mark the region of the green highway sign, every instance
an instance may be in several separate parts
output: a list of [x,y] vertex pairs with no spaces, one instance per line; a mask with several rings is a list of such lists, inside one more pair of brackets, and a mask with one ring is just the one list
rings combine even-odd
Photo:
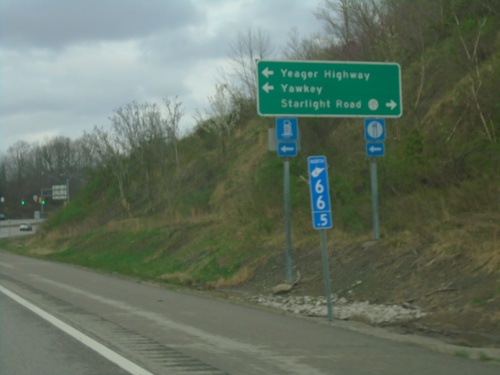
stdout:
[[402,113],[401,72],[399,64],[395,63],[360,62],[293,61],[261,60],[257,62],[258,80],[257,101],[258,113],[263,116],[339,117],[374,117],[389,118],[400,117]]

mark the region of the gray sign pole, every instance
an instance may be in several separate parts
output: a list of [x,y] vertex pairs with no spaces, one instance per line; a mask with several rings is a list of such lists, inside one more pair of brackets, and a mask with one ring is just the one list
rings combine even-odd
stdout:
[[289,157],[284,158],[284,186],[285,220],[285,255],[286,277],[286,282],[290,284],[292,283],[292,266],[291,243],[291,213],[290,190],[290,176]]
[[325,156],[310,156],[308,159],[308,168],[311,202],[313,225],[314,229],[319,229],[321,237],[322,256],[322,260],[325,288],[325,296],[327,301],[328,319],[332,322],[333,316],[331,285],[329,270],[329,265],[327,249],[326,230],[332,227],[332,219],[330,203],[328,176],[328,168],[327,161]]
[[333,308],[331,287],[331,283],[329,269],[329,263],[327,249],[326,229],[320,230],[321,235],[322,257],[323,271],[324,275],[325,289],[325,294],[327,302],[328,319],[331,321],[333,320]]
[[380,236],[379,217],[378,189],[377,170],[377,158],[372,156],[370,163],[371,186],[372,198],[373,223],[374,240],[379,240]]
[[298,120],[295,118],[287,118],[284,117],[276,119],[275,131],[269,130],[268,133],[269,150],[278,152],[278,156],[283,157],[284,162],[283,165],[284,171],[283,175],[284,183],[284,198],[285,234],[285,279],[287,283],[292,284],[292,266],[291,233],[291,219],[290,184],[290,157],[296,156],[299,147]]

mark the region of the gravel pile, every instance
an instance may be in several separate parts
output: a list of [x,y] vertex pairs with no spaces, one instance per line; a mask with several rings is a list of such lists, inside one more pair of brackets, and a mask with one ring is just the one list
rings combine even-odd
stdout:
[[[383,305],[371,304],[367,301],[357,302],[349,302],[345,299],[332,295],[333,307],[333,315],[335,319],[347,320],[355,317],[358,319],[363,318],[374,324],[393,323],[418,319],[428,314],[417,307],[396,305]],[[266,295],[248,297],[252,301],[267,306],[288,311],[295,314],[317,317],[327,316],[327,308],[326,297],[296,296]]]

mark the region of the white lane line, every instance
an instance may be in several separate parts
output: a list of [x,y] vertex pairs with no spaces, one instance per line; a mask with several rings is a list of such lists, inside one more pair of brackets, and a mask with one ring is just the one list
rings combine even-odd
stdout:
[[6,263],[0,261],[0,266],[13,269],[14,268],[16,267],[10,264]]
[[91,349],[128,372],[132,375],[155,375],[132,362],[81,332],[72,327],[43,310],[0,285],[0,291],[4,294],[42,318]]

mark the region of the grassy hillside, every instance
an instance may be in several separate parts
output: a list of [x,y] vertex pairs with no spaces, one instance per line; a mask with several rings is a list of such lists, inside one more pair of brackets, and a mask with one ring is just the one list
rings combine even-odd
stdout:
[[[171,154],[165,156],[165,173],[154,175],[146,196],[145,184],[138,172],[129,178],[126,204],[120,201],[116,185],[106,170],[97,170],[90,177],[88,186],[71,204],[49,220],[43,233],[44,247],[58,247],[57,258],[98,265],[103,259],[91,254],[111,251],[117,254],[134,254],[135,267],[155,265],[156,271],[147,272],[149,276],[166,278],[168,273],[182,274],[189,282],[213,282],[234,277],[242,270],[247,273],[252,264],[272,254],[281,252],[283,247],[283,161],[267,149],[267,129],[273,126],[273,119],[246,114],[228,140],[226,153],[222,154],[219,136],[199,128],[179,143],[180,167],[177,171]],[[381,231],[383,239],[397,238],[402,233],[413,233],[417,238],[432,240],[438,230],[449,230],[470,218],[494,220],[500,209],[499,140],[500,104],[500,32],[493,26],[498,17],[492,17],[482,30],[481,59],[473,67],[468,60],[461,39],[456,35],[450,35],[425,52],[421,59],[402,60],[404,117],[387,121],[386,156],[378,160]],[[317,233],[311,228],[306,163],[308,155],[326,155],[330,165],[330,184],[335,226],[330,237],[369,238],[372,226],[369,163],[365,155],[362,119],[300,119],[301,147],[299,155],[291,160],[291,191],[294,246],[298,248],[315,242]],[[492,243],[491,254],[498,252],[495,227],[492,232],[475,239],[478,248],[485,241]],[[142,241],[130,241],[131,232]],[[120,271],[137,273],[125,266]],[[470,37],[478,30],[471,26]],[[499,271],[500,263],[492,268]]]

